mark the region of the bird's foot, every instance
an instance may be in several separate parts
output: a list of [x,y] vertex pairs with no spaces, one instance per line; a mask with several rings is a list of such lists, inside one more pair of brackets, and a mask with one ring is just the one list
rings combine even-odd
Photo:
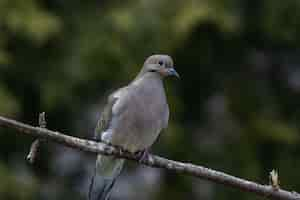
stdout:
[[93,140],[96,142],[101,142],[102,140],[101,141],[101,136],[99,134],[96,134],[93,136]]
[[139,162],[142,163],[143,163],[149,159],[149,150],[147,149],[143,149],[145,150],[138,151],[136,154],[139,159]]
[[114,146],[117,150],[120,156],[121,155],[125,153],[125,150],[120,146],[118,146],[114,145]]

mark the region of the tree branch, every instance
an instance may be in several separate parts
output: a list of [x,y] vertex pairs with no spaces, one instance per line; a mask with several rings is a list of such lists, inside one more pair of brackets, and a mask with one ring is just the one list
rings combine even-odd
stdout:
[[[208,180],[221,184],[233,187],[248,192],[254,193],[260,196],[271,199],[300,200],[300,195],[297,193],[284,190],[279,188],[275,188],[270,185],[264,185],[229,175],[225,173],[189,163],[178,162],[153,155],[149,155],[147,159],[143,160],[141,163],[152,167],[163,168],[178,173],[180,173]],[[41,127],[36,127],[3,117],[0,116],[0,127],[5,127],[14,129],[22,133],[45,139],[62,144],[63,145],[87,152],[114,156],[130,160],[139,161],[138,155],[133,154],[125,151],[121,151],[115,147],[105,144],[66,135],[56,131],[52,131]]]
[[[33,164],[35,160],[37,154],[41,141],[40,139],[36,139],[31,145],[29,153],[26,158],[31,164]],[[40,113],[39,118],[39,127],[43,128],[47,128],[46,127],[45,112],[41,112],[43,113]]]

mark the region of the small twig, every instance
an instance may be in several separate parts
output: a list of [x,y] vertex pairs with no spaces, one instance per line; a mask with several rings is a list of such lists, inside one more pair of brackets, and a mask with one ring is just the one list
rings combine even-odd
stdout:
[[[31,144],[30,151],[27,156],[26,159],[32,164],[34,163],[36,156],[38,152],[39,147],[41,142],[41,139],[37,139]],[[45,112],[43,112],[39,114],[39,127],[42,128],[46,128]]]
[[272,186],[274,190],[278,190],[280,188],[279,183],[280,183],[279,180],[278,172],[274,169],[269,173],[269,182],[271,186]]
[[[161,168],[178,173],[192,176],[211,181],[238,189],[242,191],[253,193],[263,197],[266,197],[270,199],[295,200],[300,200],[300,197],[296,191],[291,192],[280,188],[276,191],[271,185],[264,185],[251,181],[233,176],[220,171],[213,170],[202,166],[193,164],[170,160],[159,156],[149,154],[149,156],[144,160],[141,163],[152,167]],[[102,143],[66,135],[65,134],[43,128],[33,126],[0,116],[0,127],[5,127],[14,129],[22,133],[45,139],[86,152],[113,156],[139,162],[140,158],[133,154],[126,151],[121,151],[113,146]]]

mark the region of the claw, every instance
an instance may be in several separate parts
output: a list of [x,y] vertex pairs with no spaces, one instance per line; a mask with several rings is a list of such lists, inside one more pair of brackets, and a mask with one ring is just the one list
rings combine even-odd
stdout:
[[121,155],[125,152],[122,147],[118,146],[114,146],[118,151],[119,155]]
[[96,142],[101,142],[101,136],[98,135],[100,134],[96,134],[93,136],[93,140]]
[[138,151],[136,154],[139,159],[139,163],[143,163],[149,159],[149,150],[147,149],[143,149],[145,150]]

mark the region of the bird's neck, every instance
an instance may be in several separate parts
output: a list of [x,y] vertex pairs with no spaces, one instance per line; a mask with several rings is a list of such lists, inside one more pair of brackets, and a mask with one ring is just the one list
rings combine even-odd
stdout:
[[130,83],[134,85],[147,84],[151,84],[155,83],[161,85],[163,84],[162,77],[157,73],[151,72],[147,72],[149,73],[140,74]]
[[166,95],[165,92],[162,78],[159,74],[155,73],[148,73],[138,78],[133,81],[130,85],[132,88],[134,90],[139,94],[144,97],[141,101],[143,101],[143,105],[149,105],[149,109],[152,109],[151,105],[155,105],[159,107],[152,108],[160,110],[167,105]]

